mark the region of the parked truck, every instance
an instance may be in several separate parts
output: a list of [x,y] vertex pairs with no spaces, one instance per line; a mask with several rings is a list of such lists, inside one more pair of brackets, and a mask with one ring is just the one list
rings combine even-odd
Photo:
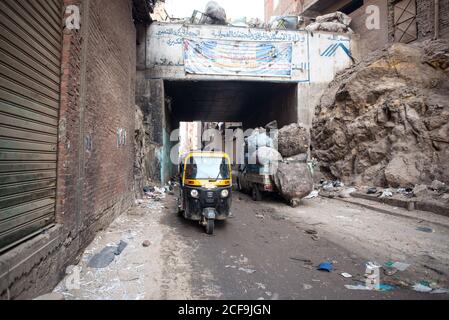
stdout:
[[274,181],[274,167],[279,159],[280,155],[274,148],[273,140],[263,132],[257,132],[245,139],[244,158],[244,163],[237,166],[236,175],[236,179],[237,189],[240,191],[250,193],[254,201],[260,201],[264,193],[276,192],[276,189]]

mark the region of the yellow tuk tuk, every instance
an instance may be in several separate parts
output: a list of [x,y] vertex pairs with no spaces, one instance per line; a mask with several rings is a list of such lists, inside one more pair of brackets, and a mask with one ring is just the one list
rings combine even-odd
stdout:
[[197,151],[190,152],[182,158],[179,166],[180,186],[180,194],[178,200],[178,210],[183,213],[184,218],[197,221],[206,228],[206,234],[213,234],[214,228],[215,220],[224,220],[229,216],[232,199],[231,195],[232,191],[231,162],[229,157],[226,153],[220,152],[208,152]]

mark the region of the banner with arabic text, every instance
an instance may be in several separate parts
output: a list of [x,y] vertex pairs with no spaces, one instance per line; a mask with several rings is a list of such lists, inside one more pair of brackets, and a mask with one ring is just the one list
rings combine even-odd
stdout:
[[185,73],[192,74],[227,75],[240,76],[290,77],[292,74],[292,42],[258,42],[219,40],[208,40],[202,39],[196,40],[184,39],[184,55]]

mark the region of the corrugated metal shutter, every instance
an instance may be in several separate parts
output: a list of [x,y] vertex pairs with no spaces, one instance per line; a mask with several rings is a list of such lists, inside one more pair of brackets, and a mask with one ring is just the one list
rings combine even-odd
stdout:
[[62,38],[62,4],[60,0],[0,0],[0,251],[54,222],[55,210],[58,117],[60,87],[60,67]]

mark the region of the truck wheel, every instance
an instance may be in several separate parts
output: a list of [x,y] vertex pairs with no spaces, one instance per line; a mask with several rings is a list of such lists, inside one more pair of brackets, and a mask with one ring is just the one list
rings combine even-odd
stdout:
[[210,235],[212,235],[214,231],[214,219],[209,219],[207,220],[206,229],[206,233]]
[[262,200],[262,196],[260,191],[257,186],[258,185],[254,185],[252,188],[252,199],[255,201],[260,201]]
[[238,191],[243,192],[243,189],[241,184],[240,179],[237,179],[237,187]]

